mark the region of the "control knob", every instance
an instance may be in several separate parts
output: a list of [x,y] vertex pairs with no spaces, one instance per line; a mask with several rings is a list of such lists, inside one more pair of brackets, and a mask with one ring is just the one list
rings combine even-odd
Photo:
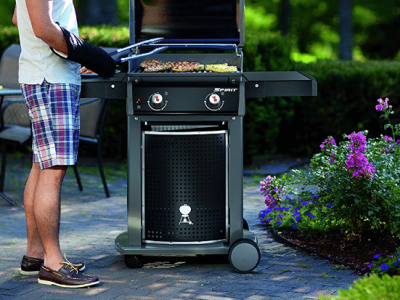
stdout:
[[166,103],[162,95],[158,93],[154,93],[150,98],[149,101],[149,106],[154,109],[162,109],[165,105]]
[[223,102],[222,102],[220,97],[218,94],[212,93],[206,99],[206,105],[209,109],[213,110],[217,110],[222,107]]

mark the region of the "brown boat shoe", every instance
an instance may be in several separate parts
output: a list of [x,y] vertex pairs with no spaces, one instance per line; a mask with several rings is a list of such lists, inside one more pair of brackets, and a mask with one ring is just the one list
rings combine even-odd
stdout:
[[38,283],[46,285],[53,285],[61,287],[70,288],[79,288],[92,286],[100,283],[99,276],[91,276],[85,275],[79,272],[77,268],[73,267],[75,266],[69,262],[63,262],[64,265],[57,271],[51,269],[43,265],[41,267],[39,273]]
[[[20,274],[23,275],[35,275],[39,274],[39,271],[44,262],[44,260],[43,259],[31,257],[24,255],[22,260],[21,263],[21,267]],[[78,262],[80,263],[75,263],[73,264],[78,271],[81,272],[85,269],[85,264],[82,262]]]

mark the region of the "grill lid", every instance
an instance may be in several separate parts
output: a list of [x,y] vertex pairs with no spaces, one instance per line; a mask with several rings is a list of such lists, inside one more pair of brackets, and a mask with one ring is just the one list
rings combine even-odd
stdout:
[[244,46],[244,0],[204,0],[200,1],[180,0],[130,0],[130,43],[132,44],[144,40],[159,37],[164,37],[164,42],[170,44],[185,45],[185,49],[190,44],[198,45],[205,44],[233,44],[239,47]]

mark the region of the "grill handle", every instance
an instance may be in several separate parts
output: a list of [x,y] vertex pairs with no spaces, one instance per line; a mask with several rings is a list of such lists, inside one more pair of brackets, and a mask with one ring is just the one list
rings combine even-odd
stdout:
[[163,51],[169,47],[163,46],[165,47],[159,47],[149,52],[141,54],[133,55],[126,57],[121,58],[116,61],[117,62],[125,62],[131,60],[137,59],[143,57],[152,55],[159,52]]

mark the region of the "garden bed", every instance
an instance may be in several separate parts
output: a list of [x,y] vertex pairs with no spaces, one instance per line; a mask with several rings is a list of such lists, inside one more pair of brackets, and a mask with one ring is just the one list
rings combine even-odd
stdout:
[[328,233],[324,233],[306,234],[298,230],[291,230],[287,229],[278,232],[275,230],[272,231],[276,240],[318,255],[328,259],[338,264],[342,264],[357,272],[357,274],[362,275],[369,272],[368,265],[374,261],[373,257],[377,254],[384,256],[389,255],[395,251],[400,244],[400,240],[391,236],[386,236],[379,233],[374,233],[360,239],[360,235],[354,235],[349,237],[343,233],[334,232]]

